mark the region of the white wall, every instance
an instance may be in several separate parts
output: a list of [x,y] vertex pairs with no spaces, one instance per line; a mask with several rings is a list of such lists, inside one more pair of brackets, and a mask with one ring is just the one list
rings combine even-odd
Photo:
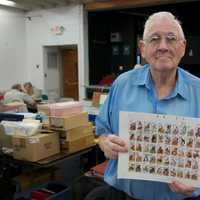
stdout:
[[13,9],[9,9],[1,7],[0,8],[0,90],[9,89],[13,84],[18,83],[16,82],[22,83],[27,80],[28,75],[26,59],[26,35],[25,28],[24,13]]
[[[27,14],[28,17],[26,21],[27,45],[27,53],[28,69],[29,73],[28,76],[30,80],[33,84],[39,88],[45,89],[44,72],[44,63],[43,46],[49,46],[70,45],[77,44],[78,48],[78,58],[79,80],[79,92],[80,98],[83,98],[85,94],[84,89],[84,84],[88,82],[88,77],[84,75],[88,73],[88,57],[87,48],[83,45],[87,44],[87,23],[84,22],[85,13],[82,5],[75,5],[67,7],[37,11],[31,12]],[[51,28],[57,25],[65,27],[65,32],[61,35],[55,35],[51,33]],[[36,68],[38,64],[39,68]]]

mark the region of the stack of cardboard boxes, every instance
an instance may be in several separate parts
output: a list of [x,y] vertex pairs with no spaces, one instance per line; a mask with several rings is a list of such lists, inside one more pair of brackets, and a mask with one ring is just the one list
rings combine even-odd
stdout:
[[49,117],[50,129],[59,133],[60,139],[61,150],[67,150],[68,153],[73,153],[92,146],[94,145],[94,139],[93,126],[88,120],[88,113],[84,112],[83,111],[83,106],[80,102],[74,101],[70,102],[58,103],[44,105],[40,107],[40,111],[46,113]]
[[64,117],[50,117],[50,126],[52,130],[59,132],[60,138],[61,150],[67,150],[68,153],[73,153],[89,147],[94,146],[94,140],[93,125],[88,120],[88,115],[86,112],[83,112]]

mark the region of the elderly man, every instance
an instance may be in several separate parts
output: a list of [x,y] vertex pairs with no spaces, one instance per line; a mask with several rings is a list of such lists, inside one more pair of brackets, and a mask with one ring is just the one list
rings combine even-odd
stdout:
[[24,90],[25,94],[26,93],[30,96],[36,101],[41,100],[41,95],[42,91],[34,86],[33,86],[31,82],[26,82],[23,84]]
[[170,200],[197,199],[200,194],[200,189],[186,185],[182,182],[174,181],[170,184],[152,181],[117,179],[117,160],[119,152],[127,152],[127,144],[118,136],[119,128],[119,111],[127,111],[166,114],[200,118],[200,106],[198,105],[200,101],[200,79],[178,67],[178,65],[185,52],[186,42],[182,28],[178,20],[169,12],[159,12],[150,16],[146,22],[142,40],[139,45],[143,58],[149,63],[143,67],[122,74],[114,83],[111,89],[108,97],[101,110],[99,115],[96,120],[96,131],[99,136],[99,144],[106,157],[110,159],[108,166],[106,170],[104,179],[110,186],[110,196],[116,199],[129,199],[152,200]]
[[31,96],[35,95],[34,94],[34,92],[33,85],[30,83],[32,82],[25,82],[23,85],[24,89],[24,92]]

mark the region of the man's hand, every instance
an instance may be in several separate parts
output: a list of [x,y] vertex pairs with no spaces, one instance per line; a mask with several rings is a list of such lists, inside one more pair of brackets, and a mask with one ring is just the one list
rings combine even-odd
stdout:
[[128,150],[127,144],[118,136],[110,134],[108,135],[101,135],[99,138],[99,145],[101,149],[104,153],[107,158],[112,159],[117,159],[119,151],[120,152],[127,152]]
[[171,181],[173,182],[169,184],[170,189],[174,192],[178,194],[189,196],[193,195],[192,194],[196,189],[196,187],[186,185],[178,181]]

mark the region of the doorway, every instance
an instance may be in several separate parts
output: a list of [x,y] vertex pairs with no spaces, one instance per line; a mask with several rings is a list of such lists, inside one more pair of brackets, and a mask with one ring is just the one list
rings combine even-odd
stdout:
[[55,100],[61,98],[59,97],[72,98],[77,101],[79,99],[78,68],[78,60],[77,45],[69,45],[65,46],[45,46],[44,49],[44,79],[45,93],[48,95],[49,99]]
[[60,81],[61,67],[61,60],[58,46],[46,46],[42,49],[44,49],[44,94],[46,94],[47,95],[49,100],[55,100],[59,98],[60,98],[61,94],[62,94],[60,89],[61,87]]

